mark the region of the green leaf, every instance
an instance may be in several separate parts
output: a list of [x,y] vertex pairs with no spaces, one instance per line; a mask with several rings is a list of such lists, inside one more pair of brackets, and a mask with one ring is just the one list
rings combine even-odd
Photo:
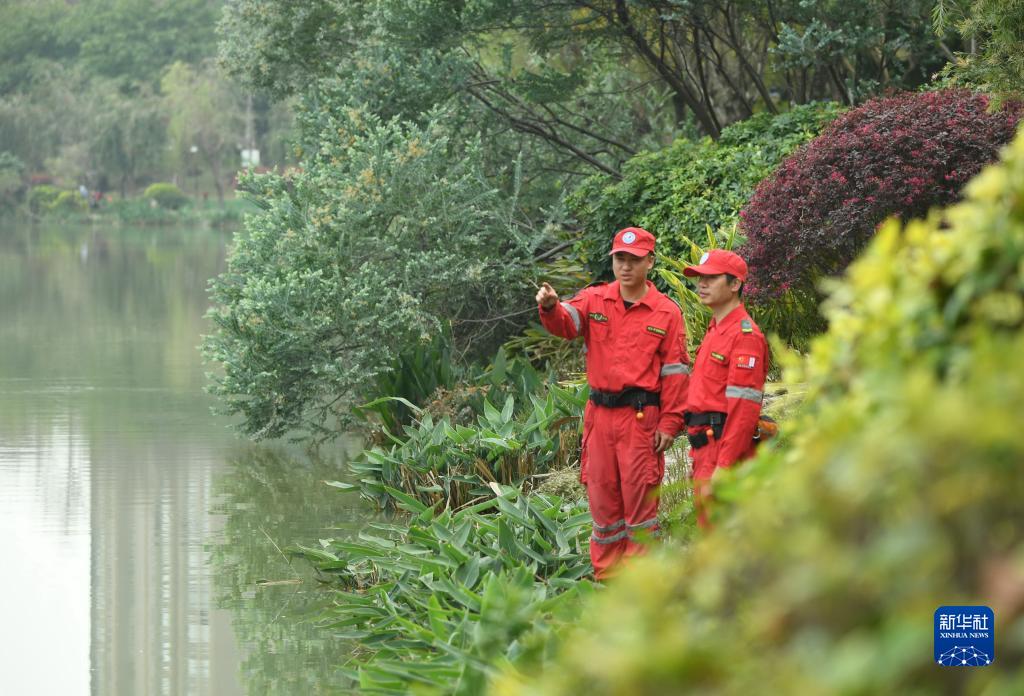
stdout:
[[357,489],[360,488],[356,485],[334,480],[325,480],[324,483],[329,486],[337,488],[343,491],[359,490]]

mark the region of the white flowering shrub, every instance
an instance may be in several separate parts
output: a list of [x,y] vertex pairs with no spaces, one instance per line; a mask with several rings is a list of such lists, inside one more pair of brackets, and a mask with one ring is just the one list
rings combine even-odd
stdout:
[[374,378],[394,365],[396,356],[443,331],[451,336],[458,356],[490,355],[498,343],[527,319],[533,296],[528,285],[534,240],[516,220],[515,168],[484,174],[479,141],[449,139],[440,114],[434,114],[424,126],[382,121],[355,108],[323,103],[304,125],[307,146],[312,145],[300,172],[246,177],[242,184],[263,210],[248,219],[230,255],[226,271],[212,283],[214,333],[204,338],[204,355],[224,368],[212,375],[211,391],[220,396],[226,412],[242,416],[241,430],[257,439],[288,434],[328,439],[347,418],[352,399],[364,394]]

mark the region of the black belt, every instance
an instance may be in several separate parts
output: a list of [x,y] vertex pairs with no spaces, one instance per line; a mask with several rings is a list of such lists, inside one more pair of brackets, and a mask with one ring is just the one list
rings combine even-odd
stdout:
[[684,421],[686,425],[700,426],[703,425],[723,425],[727,414],[723,412],[701,412],[693,413],[688,411],[684,413]]
[[689,426],[710,426],[710,437],[707,430],[702,430],[695,433],[687,433],[687,439],[693,449],[699,449],[709,444],[712,435],[716,440],[720,438],[724,429],[726,414],[722,412],[700,412],[696,413],[684,412],[684,423]]
[[589,400],[600,406],[612,408],[631,406],[639,410],[648,405],[660,406],[660,393],[652,392],[637,388],[628,388],[620,392],[605,392],[591,388]]

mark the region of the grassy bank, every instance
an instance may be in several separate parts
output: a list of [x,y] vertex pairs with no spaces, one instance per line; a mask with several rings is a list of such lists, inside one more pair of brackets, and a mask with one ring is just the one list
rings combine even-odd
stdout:
[[230,228],[241,224],[244,214],[257,211],[256,206],[243,197],[228,198],[222,204],[214,200],[194,200],[189,196],[172,207],[159,204],[157,200],[143,196],[122,199],[104,200],[90,208],[77,193],[72,197],[63,196],[60,203],[49,205],[22,205],[10,211],[16,217],[35,222],[70,222],[80,224],[124,225],[137,226],[192,226],[208,228]]

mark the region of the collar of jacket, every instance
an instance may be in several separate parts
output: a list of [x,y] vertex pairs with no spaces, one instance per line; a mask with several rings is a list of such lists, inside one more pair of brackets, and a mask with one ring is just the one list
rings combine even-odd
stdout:
[[717,325],[714,318],[711,319],[709,328],[719,331],[723,331],[745,319],[749,318],[742,302],[735,308],[724,318]]
[[[662,294],[657,289],[651,280],[646,280],[647,292],[643,298],[635,302],[633,306],[645,305],[652,309],[655,309]],[[601,288],[601,293],[604,300],[613,300],[618,301],[622,299],[621,295],[619,282],[616,280],[606,285]]]

